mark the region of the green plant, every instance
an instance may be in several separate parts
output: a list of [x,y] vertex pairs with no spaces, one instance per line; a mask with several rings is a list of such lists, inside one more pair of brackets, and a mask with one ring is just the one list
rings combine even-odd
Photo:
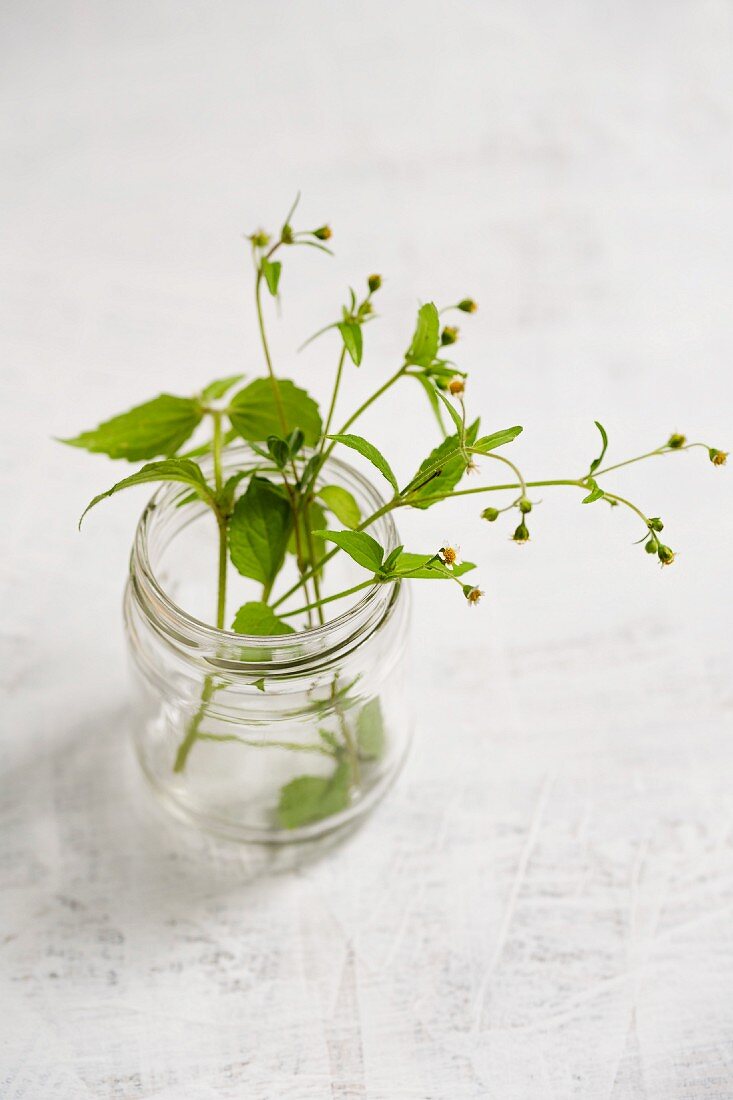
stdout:
[[[101,500],[125,488],[149,482],[178,482],[209,508],[218,533],[216,605],[212,624],[244,634],[266,636],[287,634],[325,621],[331,604],[373,586],[427,578],[455,583],[470,607],[484,595],[479,586],[464,579],[473,564],[459,562],[455,547],[434,543],[430,552],[408,552],[401,546],[387,551],[369,534],[369,527],[384,513],[406,508],[426,510],[450,498],[509,493],[506,504],[485,507],[480,516],[491,524],[512,511],[518,517],[511,538],[519,544],[529,541],[530,490],[564,485],[581,494],[582,504],[602,503],[631,510],[640,524],[645,551],[667,567],[675,554],[660,538],[664,524],[607,486],[610,473],[647,458],[703,447],[715,466],[725,463],[726,453],[676,434],[649,452],[604,466],[608,437],[601,423],[595,422],[601,438],[601,453],[578,475],[561,479],[528,480],[504,450],[523,430],[516,425],[482,434],[479,421],[466,414],[467,374],[448,357],[460,334],[456,326],[444,323],[445,313],[473,314],[477,305],[469,297],[441,310],[429,302],[420,306],[412,336],[393,373],[344,419],[336,416],[350,370],[362,367],[366,327],[375,320],[374,298],[383,283],[379,275],[368,276],[361,296],[351,289],[339,315],[306,342],[332,332],[337,341],[335,376],[324,419],[316,401],[302,387],[276,373],[265,324],[265,298],[279,296],[284,255],[292,248],[309,247],[328,252],[329,226],[301,232],[292,226],[294,206],[276,235],[257,231],[249,237],[255,276],[255,305],[266,375],[246,382],[240,374],[211,382],[194,396],[161,395],[63,443],[145,466],[92,499],[82,517]],[[381,450],[352,429],[371,405],[390,396],[405,378],[419,386],[433,414],[440,437],[402,487]],[[328,462],[336,447],[355,451],[369,462],[388,488],[387,502],[371,515],[363,515],[347,489],[327,482]],[[338,767],[328,789],[301,784],[299,800],[291,789],[280,817],[300,821],[293,804],[333,803],[334,791],[344,788],[343,750],[330,748],[327,738],[317,751],[332,751]],[[347,590],[323,595],[324,570],[336,553],[347,554],[365,574]],[[225,447],[238,438],[248,443],[260,462],[224,479],[221,458]],[[231,618],[227,617],[228,558],[239,573],[259,587]],[[500,465],[506,476],[499,483],[460,487],[464,474],[476,471],[479,460]],[[202,734],[198,715],[179,750],[174,768],[182,770],[192,743]],[[210,424],[210,439],[195,449],[180,453],[196,430],[204,423]],[[289,555],[297,565],[296,579],[283,590],[276,589]],[[196,459],[209,455],[212,475],[207,478]],[[206,681],[203,703],[215,688]]]

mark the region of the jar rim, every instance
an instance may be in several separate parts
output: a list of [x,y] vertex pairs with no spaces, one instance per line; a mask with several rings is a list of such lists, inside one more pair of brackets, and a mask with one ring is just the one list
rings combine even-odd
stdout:
[[[285,635],[251,635],[218,628],[199,619],[176,603],[159,581],[150,560],[149,537],[152,522],[177,506],[188,491],[176,483],[160,486],[149,500],[138,521],[130,559],[130,581],[140,606],[150,620],[179,647],[216,654],[216,664],[225,661],[227,669],[232,671],[232,665],[271,667],[273,663],[292,662],[296,655],[341,651],[345,643],[357,636],[363,640],[365,629],[369,635],[389,613],[401,585],[373,583],[366,589],[362,598],[325,623]],[[351,483],[376,511],[387,503],[369,479],[348,463],[331,455],[323,469],[337,470],[341,479]],[[243,458],[260,459],[249,446],[241,444],[225,448],[222,457],[223,470],[235,463],[240,470]],[[377,522],[382,526],[386,553],[398,546],[397,527],[391,514],[386,512]],[[211,464],[210,455],[198,460],[205,473]]]

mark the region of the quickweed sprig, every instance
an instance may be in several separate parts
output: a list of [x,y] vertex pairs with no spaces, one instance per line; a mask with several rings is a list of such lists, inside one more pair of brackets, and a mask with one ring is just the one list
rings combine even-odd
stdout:
[[[605,427],[596,421],[602,449],[585,470],[571,477],[529,479],[503,451],[523,431],[519,424],[481,435],[480,420],[467,415],[470,376],[451,359],[460,340],[459,326],[441,320],[448,310],[468,318],[479,308],[471,296],[439,310],[431,301],[419,306],[413,334],[393,371],[353,411],[340,412],[351,369],[365,369],[365,328],[376,320],[374,301],[382,288],[382,276],[369,274],[361,292],[349,287],[339,314],[306,340],[337,338],[333,380],[324,418],[314,397],[277,371],[271,351],[266,318],[268,298],[279,299],[287,250],[304,246],[329,254],[330,227],[294,228],[297,198],[276,234],[259,229],[248,236],[254,273],[254,302],[265,374],[248,381],[241,374],[217,379],[192,396],[160,395],[63,442],[116,459],[146,464],[92,499],[82,516],[103,499],[132,486],[156,482],[177,482],[185,489],[181,502],[200,501],[212,512],[217,532],[216,601],[211,624],[243,634],[269,638],[324,623],[332,606],[373,586],[429,579],[455,582],[470,608],[485,595],[482,589],[461,579],[475,566],[459,560],[454,548],[444,543],[430,553],[407,552],[402,546],[387,551],[368,531],[382,516],[406,508],[426,510],[448,499],[510,493],[507,504],[484,506],[478,515],[492,525],[514,512],[512,540],[521,545],[531,541],[532,490],[566,486],[582,493],[582,504],[601,502],[629,511],[642,528],[644,551],[665,567],[673,564],[675,553],[660,537],[665,525],[609,486],[609,474],[644,460],[703,448],[714,467],[725,465],[727,452],[674,432],[661,446],[604,466],[609,440]],[[402,489],[388,459],[372,441],[352,430],[365,412],[407,379],[419,384],[440,436]],[[328,483],[329,460],[337,446],[364,457],[388,487],[387,501],[370,515],[362,515],[357,501],[344,486]],[[342,591],[324,594],[323,579],[330,561],[338,553],[349,555],[364,577]],[[349,768],[350,783],[356,782],[360,761],[348,728],[336,749],[327,739],[316,751],[334,754],[338,769]],[[200,710],[191,723],[173,766],[181,772],[194,741],[209,736],[201,728],[206,706],[216,687],[207,679]],[[231,618],[227,616],[229,564],[257,588]],[[225,479],[224,458],[227,446],[243,439],[256,457]],[[501,465],[508,475],[502,482],[461,487],[464,474],[479,473],[486,463]],[[205,442],[184,451],[192,436],[208,424]],[[283,585],[287,559],[295,560],[297,578]],[[342,689],[334,680],[332,702],[338,714]],[[196,459],[210,455],[211,476],[207,477]]]

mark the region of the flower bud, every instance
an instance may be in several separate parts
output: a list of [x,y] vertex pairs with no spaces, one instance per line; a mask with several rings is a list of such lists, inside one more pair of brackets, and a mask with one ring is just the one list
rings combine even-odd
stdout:
[[292,228],[289,224],[285,224],[282,228],[281,233],[281,239],[282,243],[287,244],[293,244],[294,236]]
[[472,298],[467,298],[459,301],[457,308],[463,312],[468,313],[475,313],[478,308],[477,304]]
[[530,535],[527,527],[523,522],[518,525],[511,539],[517,543],[521,544],[529,541]]
[[251,235],[249,239],[256,248],[265,248],[271,239],[267,233],[260,229]]
[[525,497],[522,497],[519,502],[518,506],[521,513],[526,514],[530,513],[532,510],[532,504],[530,500]]
[[372,293],[376,292],[382,285],[382,277],[377,274],[373,274],[369,276],[367,281],[369,290]]
[[674,561],[675,555],[673,551],[667,546],[660,544],[657,551],[660,562],[664,565],[670,565]]
[[445,346],[453,344],[458,340],[459,330],[456,326],[445,326],[442,331],[440,339],[441,345]]
[[686,437],[682,434],[674,433],[669,438],[667,445],[669,448],[676,449],[682,448],[686,442]]
[[481,512],[481,517],[489,522],[494,522],[498,517],[500,513],[498,509],[494,507],[489,506]]
[[709,453],[710,461],[716,466],[722,466],[726,464],[727,458],[727,452],[723,452],[715,448],[710,448]]
[[659,517],[651,517],[648,521],[648,525],[650,530],[657,532],[662,532],[664,525],[662,521]]
[[318,239],[323,241],[328,240],[332,237],[332,230],[328,225],[324,225],[313,231],[313,235]]
[[652,535],[645,543],[645,549],[648,554],[656,554],[659,549],[659,543],[657,539]]

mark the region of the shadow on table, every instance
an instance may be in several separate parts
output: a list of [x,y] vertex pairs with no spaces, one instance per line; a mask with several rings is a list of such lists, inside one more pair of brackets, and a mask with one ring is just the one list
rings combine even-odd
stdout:
[[349,838],[341,833],[303,844],[279,846],[247,845],[214,838],[174,819],[163,810],[148,787],[135,758],[128,735],[126,710],[121,707],[97,715],[71,729],[41,763],[35,758],[17,768],[14,775],[5,777],[10,789],[17,794],[20,831],[29,834],[23,839],[43,857],[47,848],[57,851],[62,874],[83,884],[95,878],[111,898],[134,885],[134,893],[145,907],[164,903],[167,908],[179,897],[189,906],[196,899],[257,886],[258,890],[278,890],[278,877],[305,869]]

